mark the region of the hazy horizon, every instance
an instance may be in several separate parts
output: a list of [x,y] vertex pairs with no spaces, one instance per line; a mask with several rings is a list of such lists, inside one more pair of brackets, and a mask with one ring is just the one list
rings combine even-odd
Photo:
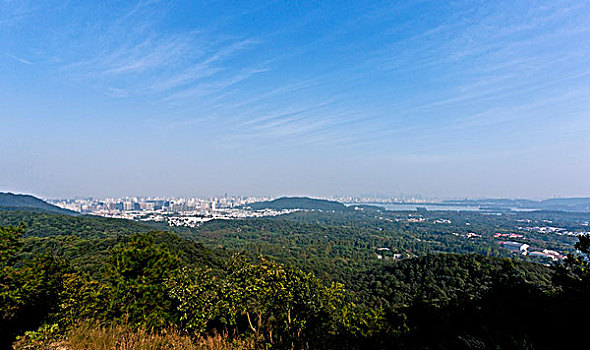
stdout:
[[461,1],[443,4],[414,1],[271,2],[178,1],[94,2],[20,1],[0,0],[0,192],[30,193],[44,198],[144,196],[218,196],[223,194],[257,196],[356,196],[374,193],[393,197],[405,193],[431,198],[519,198],[590,197],[590,25],[590,3],[577,1]]
[[160,195],[148,194],[133,194],[115,195],[93,196],[74,195],[72,196],[45,196],[40,194],[29,192],[21,192],[5,190],[0,189],[0,193],[8,193],[18,195],[30,195],[45,200],[73,200],[78,199],[82,200],[91,198],[95,199],[124,198],[199,198],[203,199],[212,198],[236,197],[259,198],[259,199],[266,198],[274,199],[283,198],[295,198],[297,197],[336,200],[347,203],[339,199],[348,197],[356,199],[375,200],[402,200],[411,203],[415,200],[419,200],[434,203],[452,200],[523,200],[540,201],[552,199],[588,199],[589,197],[578,196],[570,197],[557,196],[551,197],[527,197],[467,197],[430,197],[419,194],[405,194],[403,193],[392,195],[369,193],[355,195],[339,194],[324,195],[294,194],[249,194],[229,193],[206,195],[193,194],[183,195],[159,194]]

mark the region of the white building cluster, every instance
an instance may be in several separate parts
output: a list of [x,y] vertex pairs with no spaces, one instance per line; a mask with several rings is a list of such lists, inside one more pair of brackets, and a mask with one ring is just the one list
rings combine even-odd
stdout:
[[207,221],[217,219],[233,219],[282,215],[293,212],[297,210],[252,210],[247,207],[248,204],[267,200],[270,198],[261,197],[231,197],[225,196],[205,199],[194,197],[190,198],[160,197],[131,197],[98,199],[94,198],[78,199],[52,200],[48,201],[58,206],[81,213],[109,217],[143,221],[165,222],[171,226],[177,226],[196,227]]

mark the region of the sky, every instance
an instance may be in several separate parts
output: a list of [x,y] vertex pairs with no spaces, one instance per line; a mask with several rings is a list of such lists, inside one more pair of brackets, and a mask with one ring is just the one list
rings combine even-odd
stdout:
[[590,1],[359,1],[92,1],[0,0],[0,191],[30,193],[46,197],[150,195],[186,196],[237,195],[312,195],[421,195],[428,198],[501,197],[538,198],[590,196]]

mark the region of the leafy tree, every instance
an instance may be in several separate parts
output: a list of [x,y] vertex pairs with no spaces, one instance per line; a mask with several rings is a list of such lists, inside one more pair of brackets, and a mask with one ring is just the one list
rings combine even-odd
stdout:
[[51,318],[52,314],[58,311],[59,296],[63,286],[63,276],[71,270],[67,264],[62,260],[49,253],[26,261],[19,261],[12,265],[8,264],[15,256],[21,243],[19,238],[22,233],[23,227],[16,227],[0,228],[0,254],[3,264],[0,274],[0,346],[7,346],[1,342],[11,342],[15,336],[26,330],[35,329],[45,321]]
[[93,280],[82,274],[78,273],[70,273],[63,276],[63,286],[59,296],[59,310],[56,319],[61,326],[68,326],[73,325],[83,319],[101,320],[107,319],[112,316],[109,313],[109,302],[112,291],[108,284]]
[[590,235],[580,235],[574,246],[577,252],[568,254],[568,255],[563,264],[559,266],[559,274],[557,278],[558,283],[570,293],[586,293],[590,292]]
[[222,303],[223,313],[227,315],[225,321],[230,324],[236,324],[243,317],[258,341],[267,341],[272,344],[283,345],[293,348],[306,347],[310,342],[318,345],[335,338],[343,332],[354,332],[361,329],[354,329],[357,313],[354,304],[346,303],[343,285],[334,282],[326,286],[316,277],[291,266],[279,264],[263,259],[257,264],[248,263],[242,256],[236,256],[229,265],[229,272],[222,287]]
[[21,224],[17,227],[0,227],[0,267],[4,269],[10,261],[20,250],[22,245],[22,241],[20,238],[24,232],[25,226]]
[[141,325],[149,327],[164,327],[173,323],[177,318],[175,305],[169,296],[168,289],[165,283],[172,273],[180,267],[180,259],[170,252],[167,248],[156,245],[153,238],[148,235],[136,235],[131,242],[117,246],[113,251],[106,268],[106,279],[111,286],[111,302],[110,309],[116,317],[127,317],[132,324]]
[[171,275],[166,282],[169,289],[169,293],[170,297],[177,301],[180,314],[180,319],[181,327],[195,332],[198,334],[204,332],[209,322],[219,315],[218,307],[219,299],[220,282],[217,277],[212,275],[210,269],[184,267],[177,272]]

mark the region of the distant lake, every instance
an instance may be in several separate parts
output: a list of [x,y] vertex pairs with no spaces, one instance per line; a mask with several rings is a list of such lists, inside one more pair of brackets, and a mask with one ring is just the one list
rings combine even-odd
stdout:
[[383,207],[388,210],[397,211],[414,211],[418,208],[425,208],[429,211],[479,211],[481,207],[477,206],[448,205],[426,204],[373,204],[375,205]]
[[[363,204],[379,206],[392,211],[415,211],[419,208],[425,208],[429,211],[480,211],[481,206],[454,205],[443,205],[430,203],[426,204],[394,204],[372,203],[363,203]],[[536,209],[510,208],[513,211],[533,211]],[[359,203],[348,203],[345,205],[359,205]]]

